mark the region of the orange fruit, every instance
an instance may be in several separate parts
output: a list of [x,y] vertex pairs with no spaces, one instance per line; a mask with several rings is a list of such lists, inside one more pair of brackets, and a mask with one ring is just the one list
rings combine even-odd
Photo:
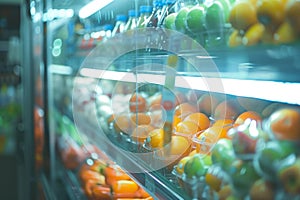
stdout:
[[219,99],[214,95],[208,94],[204,94],[198,99],[197,104],[199,112],[206,114],[207,116],[211,116],[213,113],[215,108],[218,104],[219,103]]
[[300,139],[300,112],[297,110],[289,108],[284,108],[278,110],[271,114],[271,115],[268,120],[269,124],[269,127],[272,132],[277,139],[290,140],[299,141]]
[[206,173],[205,177],[205,181],[208,185],[211,188],[217,192],[221,189],[222,180],[215,175],[211,173]]
[[272,31],[275,31],[279,26],[279,25],[283,23],[285,19],[285,2],[281,0],[258,0],[257,5],[257,17],[260,22],[268,29]]
[[171,141],[169,144],[165,145],[161,152],[159,152],[158,156],[159,156],[161,160],[163,160],[165,164],[169,170],[172,170],[173,166],[177,163],[178,163],[180,159],[188,155],[191,149],[191,144],[187,138],[182,136],[176,135],[172,135],[171,140]]
[[233,119],[218,119],[220,120],[216,120],[212,125],[213,126],[218,126],[222,127],[231,126],[233,125],[234,121]]
[[151,131],[155,129],[150,125],[138,125],[133,131],[131,136],[133,140],[140,143],[144,143],[144,141],[148,136]]
[[138,125],[147,125],[151,123],[151,118],[148,114],[144,113],[133,113],[131,116],[132,123]]
[[131,97],[129,101],[129,107],[130,111],[135,113],[138,112],[144,112],[148,109],[147,108],[146,100],[142,95],[134,93]]
[[240,125],[244,123],[246,119],[248,119],[249,118],[258,122],[262,121],[262,120],[261,116],[257,113],[253,111],[246,111],[244,112],[238,116],[234,123],[236,125]]
[[122,132],[128,134],[132,131],[133,126],[132,122],[130,118],[127,114],[121,114],[117,116],[115,116],[114,124],[114,128],[116,132]]
[[159,148],[163,146],[164,138],[164,130],[161,128],[157,129],[155,129],[151,131],[150,132],[147,138],[147,141],[146,141],[148,145],[152,148]]
[[213,117],[215,120],[222,119],[235,119],[238,115],[241,109],[237,101],[233,100],[225,100],[218,104],[216,108],[215,109]]
[[192,113],[198,112],[196,111],[198,110],[196,106],[197,105],[195,105],[185,102],[186,103],[179,104],[179,105],[175,107],[174,114],[176,116],[182,119],[186,117],[188,115]]
[[300,34],[300,1],[294,0],[292,0],[288,2],[286,8],[286,18],[287,20],[291,25],[294,29],[297,34]]
[[190,143],[186,138],[181,136],[173,135],[170,142],[169,146],[166,147],[167,152],[171,155],[178,155],[187,156],[190,151],[191,144]]
[[198,127],[198,131],[200,131],[208,128],[210,124],[210,120],[209,119],[205,114],[198,112],[194,113],[193,113],[189,115],[185,118],[184,118],[183,122],[188,121],[195,123]]
[[252,25],[256,23],[257,23],[257,19],[255,6],[249,1],[243,0],[244,1],[239,1],[234,4],[230,12],[229,17],[229,21],[234,28],[238,30],[246,30]]
[[130,180],[119,180],[115,182],[112,185],[112,192],[115,193],[135,193],[139,188],[139,187],[134,181]]
[[178,133],[186,134],[189,135],[194,134],[198,132],[199,128],[197,124],[191,121],[183,121],[179,123],[178,123],[176,127],[175,126],[175,131]]

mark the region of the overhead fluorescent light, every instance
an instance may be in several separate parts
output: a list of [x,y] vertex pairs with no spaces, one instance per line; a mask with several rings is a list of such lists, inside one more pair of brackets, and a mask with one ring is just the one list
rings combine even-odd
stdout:
[[79,10],[79,17],[83,19],[88,17],[90,16],[99,10],[106,6],[112,2],[114,1],[112,0],[94,0],[92,1],[83,7]]

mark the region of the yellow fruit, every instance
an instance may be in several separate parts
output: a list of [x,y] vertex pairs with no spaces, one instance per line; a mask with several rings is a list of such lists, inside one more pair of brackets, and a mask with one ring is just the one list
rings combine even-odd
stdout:
[[167,146],[165,150],[170,154],[168,155],[178,155],[187,156],[190,151],[191,144],[190,143],[185,137],[179,136],[172,136],[171,141],[171,143]]
[[169,144],[165,145],[161,152],[158,153],[157,156],[162,158],[159,159],[165,160],[165,164],[169,167],[167,168],[171,170],[174,165],[179,162],[179,160],[188,155],[191,149],[191,144],[187,138],[182,136],[174,135],[173,135]]
[[157,129],[155,129],[151,131],[150,132],[148,138],[147,136],[147,141],[148,145],[152,148],[159,148],[163,146],[164,132],[165,131],[161,128]]
[[175,128],[175,129],[177,133],[188,134],[186,135],[192,134],[196,134],[194,133],[198,132],[198,125],[191,121],[183,121],[179,123],[178,123],[176,127]]
[[194,113],[193,113],[184,118],[183,122],[188,121],[195,123],[198,127],[198,131],[204,130],[208,128],[210,124],[210,120],[209,119],[205,114],[198,112]]
[[259,0],[257,3],[257,17],[258,19],[264,26],[272,31],[274,31],[284,22],[285,18],[285,2],[281,0]]
[[242,40],[242,43],[247,46],[255,45],[256,44],[260,42],[262,37],[264,33],[265,27],[261,23],[257,23],[249,27],[244,36]]
[[300,1],[298,0],[291,0],[287,3],[286,10],[286,18],[287,20],[291,25],[297,34],[300,34]]
[[234,4],[230,12],[229,17],[229,21],[234,28],[238,30],[247,30],[248,28],[249,27],[254,24],[257,23],[257,19],[255,6],[249,1],[243,0],[244,1],[239,1]]
[[136,127],[133,131],[131,136],[134,141],[141,143],[145,142],[144,141],[148,136],[151,131],[155,129],[152,126],[148,125],[140,125]]
[[242,45],[242,35],[241,35],[239,30],[234,30],[230,35],[229,37],[228,44],[229,47],[236,47]]
[[278,29],[274,34],[274,40],[275,44],[285,44],[293,42],[297,39],[297,37],[292,26],[291,26],[289,22],[284,22],[284,23],[280,25]]

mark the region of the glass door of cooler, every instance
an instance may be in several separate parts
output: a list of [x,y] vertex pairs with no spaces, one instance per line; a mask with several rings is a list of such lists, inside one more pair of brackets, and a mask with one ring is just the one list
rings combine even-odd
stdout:
[[[246,199],[262,195],[252,193],[259,187],[267,188],[272,196],[281,199],[285,197],[299,199],[299,192],[289,187],[290,173],[296,176],[300,169],[293,170],[299,161],[299,110],[300,100],[296,91],[300,90],[299,67],[299,31],[296,26],[291,26],[298,18],[293,15],[281,15],[281,22],[265,20],[262,5],[267,6],[270,0],[258,0],[257,8],[249,0],[237,1],[216,0],[212,1],[177,0],[121,0],[103,1],[92,4],[88,1],[50,1],[45,3],[43,17],[45,25],[45,75],[47,129],[46,140],[46,179],[53,193],[65,199],[116,199],[120,198],[155,199],[222,199],[229,198]],[[250,8],[248,16],[241,11]],[[289,9],[299,9],[291,3]],[[122,182],[128,190],[122,192]],[[268,13],[273,20],[273,15]]]

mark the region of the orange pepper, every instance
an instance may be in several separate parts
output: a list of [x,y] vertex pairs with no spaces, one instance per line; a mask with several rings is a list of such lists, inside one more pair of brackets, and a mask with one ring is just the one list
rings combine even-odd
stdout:
[[120,193],[130,193],[132,194],[136,192],[137,190],[138,192],[139,187],[134,181],[130,180],[119,180],[115,182],[114,182],[112,186],[112,189],[113,193],[119,194]]
[[113,183],[119,180],[131,180],[131,178],[126,173],[119,169],[116,169],[112,167],[107,167],[103,169],[103,174],[105,175],[106,179],[106,184],[111,185],[115,184]]
[[92,194],[93,200],[111,200],[111,191],[110,187],[105,186],[101,185],[97,185],[97,184],[93,187],[92,188]]

